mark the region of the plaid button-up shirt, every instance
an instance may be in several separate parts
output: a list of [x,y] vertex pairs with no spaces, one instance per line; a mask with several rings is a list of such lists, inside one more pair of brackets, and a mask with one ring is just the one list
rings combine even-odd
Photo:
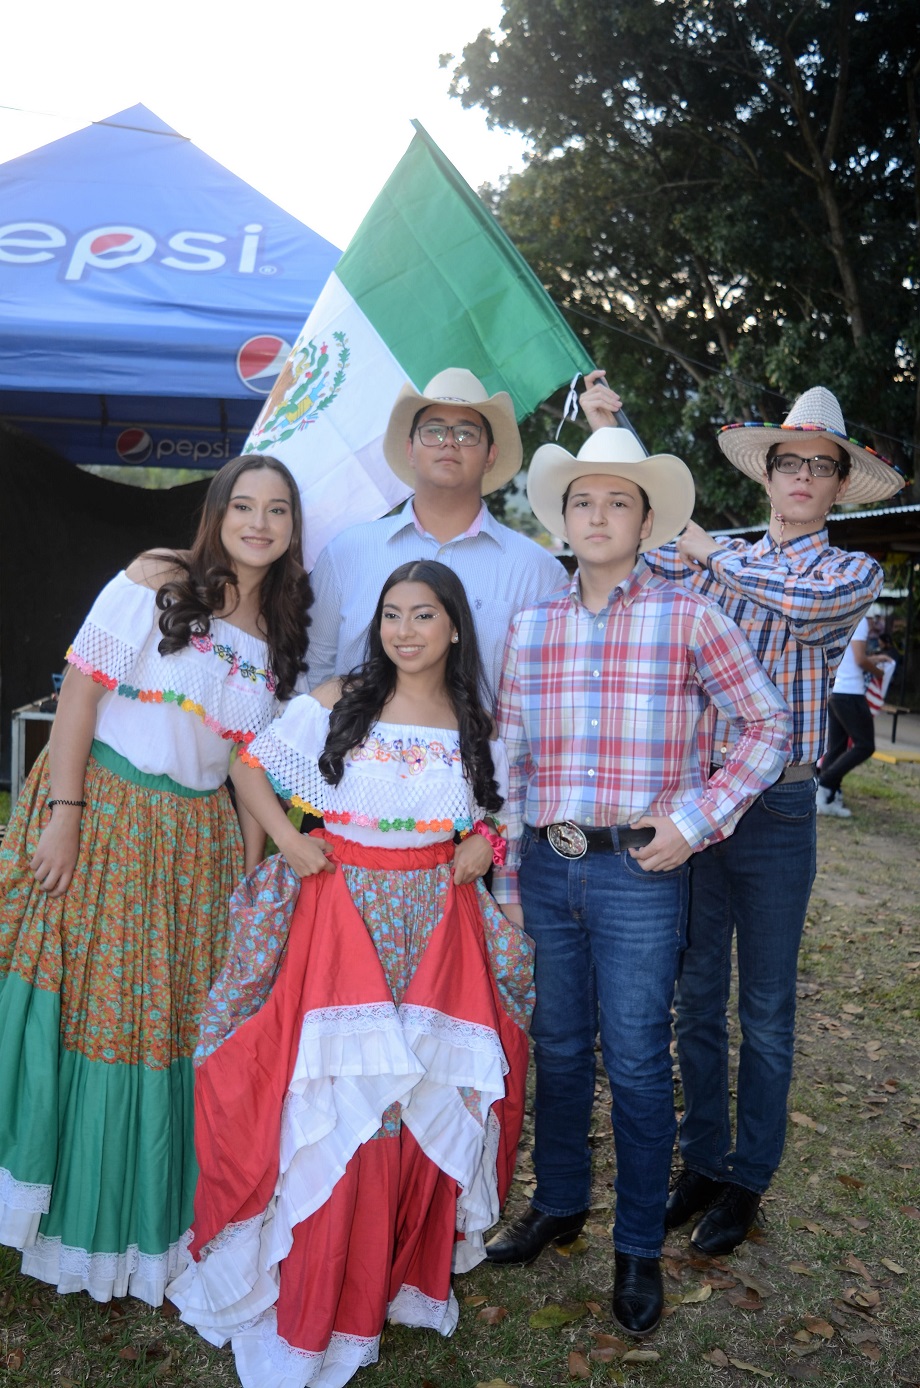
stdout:
[[[516,902],[519,841],[525,822],[535,827],[566,819],[590,827],[623,825],[644,815],[669,816],[694,849],[725,837],[752,800],[778,778],[787,759],[791,721],[788,710],[735,625],[713,604],[654,575],[641,558],[629,576],[611,592],[605,609],[593,615],[581,602],[577,574],[570,587],[518,613],[509,633],[499,699],[498,730],[507,747],[510,769],[509,795],[502,813],[508,824],[509,851],[506,869],[495,869],[495,895],[503,902]],[[716,709],[732,728],[734,745],[723,769],[710,779],[710,753]]]
[[[824,749],[828,687],[858,620],[881,591],[884,576],[878,563],[866,554],[846,552],[830,545],[826,528],[778,546],[768,533],[753,544],[738,539],[722,538],[702,571],[689,568],[672,544],[644,555],[653,571],[717,603],[742,630],[759,661],[785,699],[793,715],[791,764],[816,762]],[[713,760],[722,762],[733,732],[722,719],[716,725]]]

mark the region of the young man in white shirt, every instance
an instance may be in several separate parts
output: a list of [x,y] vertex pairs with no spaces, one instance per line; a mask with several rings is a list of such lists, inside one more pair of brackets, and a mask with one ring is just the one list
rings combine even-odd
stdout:
[[482,497],[506,484],[520,470],[523,452],[511,397],[504,391],[489,396],[481,382],[465,368],[447,368],[432,379],[421,393],[406,384],[395,402],[384,441],[384,455],[395,474],[414,487],[414,494],[397,514],[344,530],[321,552],[311,578],[314,593],[308,661],[311,688],[361,663],[365,633],[382,583],[397,566],[414,559],[436,559],[454,570],[464,584],[473,614],[489,693],[497,689],[504,643],[511,619],[518,610],[566,581],[565,569],[545,548],[492,518]]

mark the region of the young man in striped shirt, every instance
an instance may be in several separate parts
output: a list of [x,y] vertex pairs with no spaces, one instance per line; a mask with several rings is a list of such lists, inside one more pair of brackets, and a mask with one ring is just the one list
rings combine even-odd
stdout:
[[[718,608],[652,574],[638,551],[673,537],[688,521],[695,500],[691,476],[682,461],[668,455],[647,458],[631,432],[604,428],[588,439],[576,459],[555,444],[538,449],[528,476],[528,497],[538,518],[550,532],[566,536],[578,560],[578,572],[565,588],[518,613],[509,632],[499,703],[499,730],[509,752],[508,865],[495,873],[494,895],[536,941],[536,1006],[532,1027],[536,1064],[536,1189],[530,1210],[489,1242],[486,1253],[492,1263],[529,1263],[550,1241],[569,1242],[582,1228],[590,1202],[591,1169],[588,1133],[594,1098],[594,1045],[598,1025],[610,1085],[617,1161],[614,1314],[623,1329],[640,1336],[655,1328],[663,1309],[659,1261],[675,1125],[670,1065],[670,1010],[687,909],[688,859],[696,848],[722,840],[752,800],[780,775],[788,748],[789,713],[736,627]],[[732,729],[734,746],[723,767],[711,776],[708,753],[716,711]]]
[[[828,684],[857,622],[882,587],[882,570],[869,556],[830,546],[825,517],[837,501],[868,502],[891,498],[905,483],[883,457],[847,438],[841,407],[829,390],[816,386],[799,397],[783,424],[730,425],[719,434],[719,446],[735,467],[764,484],[772,508],[768,532],[758,542],[715,538],[691,521],[677,542],[645,556],[652,570],[715,603],[735,620],[794,715],[790,764],[782,778],[745,813],[732,838],[694,857],[687,950],[683,954],[677,992],[677,1038],[685,1105],[679,1136],[683,1168],[668,1202],[666,1226],[673,1229],[700,1215],[691,1232],[691,1244],[708,1255],[727,1254],[744,1240],[781,1158],[785,1139],[787,1098],[792,1075],[798,951],[816,866],[815,764],[823,751]],[[738,958],[738,1011],[741,1033],[734,1142],[729,1101],[727,1006],[730,991],[733,934]],[[609,426],[619,405],[597,374],[581,401],[594,428]],[[711,759],[716,766],[731,755],[732,730],[720,719]]]
[[385,457],[395,474],[414,487],[414,495],[396,515],[346,529],[321,552],[311,577],[313,593],[308,661],[311,688],[361,663],[366,629],[383,583],[396,567],[413,559],[436,559],[454,570],[464,585],[474,618],[486,678],[493,693],[497,688],[505,639],[513,613],[563,582],[566,573],[559,561],[531,539],[494,520],[482,497],[507,483],[521,467],[523,451],[511,397],[504,391],[490,396],[472,372],[450,367],[432,379],[421,394],[407,384],[394,404],[384,442]]

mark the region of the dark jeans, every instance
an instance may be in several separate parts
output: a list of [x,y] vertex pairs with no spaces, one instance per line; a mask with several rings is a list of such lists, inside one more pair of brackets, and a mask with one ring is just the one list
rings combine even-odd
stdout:
[[[874,722],[868,701],[862,694],[833,694],[829,696],[827,746],[819,777],[820,785],[836,793],[845,775],[872,756],[875,749]],[[849,740],[853,745],[848,748]]]
[[525,928],[535,942],[536,1003],[532,1025],[536,1073],[535,1166],[537,1185],[532,1204],[542,1213],[563,1216],[586,1210],[591,1204],[591,1154],[588,1140],[595,1090],[595,1041],[598,1031],[612,1096],[612,1119],[617,1163],[614,1244],[620,1252],[657,1258],[664,1234],[664,1211],[675,1128],[670,1050],[671,1008],[679,956],[685,941],[689,865],[667,873],[646,872],[625,852],[591,851],[582,860],[565,860],[525,828],[520,875]]
[[[814,781],[776,785],[762,794],[742,817],[731,837],[692,856],[688,942],[682,957],[676,998],[678,1051],[685,1101],[679,1141],[685,1165],[716,1180],[729,1180],[757,1193],[765,1192],[780,1161],[786,1133],[786,1103],[792,1074],[798,950],[816,866]],[[733,934],[736,938],[738,969],[738,1011],[741,1035],[736,1107],[736,1137],[733,1145],[730,1107],[727,1011],[731,983]]]

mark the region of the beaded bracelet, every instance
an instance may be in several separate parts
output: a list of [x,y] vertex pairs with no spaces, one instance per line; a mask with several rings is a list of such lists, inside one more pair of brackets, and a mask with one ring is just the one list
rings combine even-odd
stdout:
[[46,803],[46,809],[52,809],[57,805],[71,806],[75,807],[86,808],[87,803],[84,799],[79,800],[65,799],[57,798],[55,799],[49,799]]

